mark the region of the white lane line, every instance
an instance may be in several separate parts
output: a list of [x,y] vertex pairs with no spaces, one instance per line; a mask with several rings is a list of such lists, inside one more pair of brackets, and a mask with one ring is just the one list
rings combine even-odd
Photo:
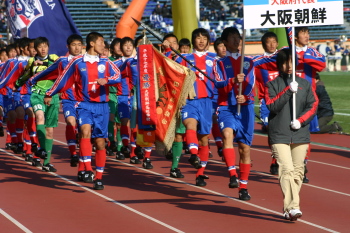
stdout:
[[[195,188],[201,189],[219,196],[228,198],[231,200],[239,202],[265,211],[279,215],[281,215],[281,213],[264,207],[247,202],[242,201],[236,198],[228,196],[224,194],[208,189],[196,186],[192,184],[166,176],[162,174],[149,170],[139,167],[135,166],[131,164],[107,157],[108,160],[117,161],[115,162],[121,163],[130,167],[133,167],[137,169],[144,171],[142,172],[147,172],[176,182],[188,185]],[[330,232],[336,233],[338,232],[328,228],[303,220],[297,220],[311,226]],[[63,142],[58,140],[53,140],[56,141],[62,144],[67,144]],[[67,181],[74,183],[76,182],[69,181],[67,178]],[[222,162],[217,162],[220,163]]]
[[[48,172],[48,173],[61,179],[78,187],[84,189],[84,190],[89,192],[104,199],[117,205],[130,211],[148,219],[175,232],[181,233],[185,233],[184,232],[165,223],[152,217],[141,212],[117,201],[106,196],[93,190],[92,189],[81,185],[62,176],[52,172]],[[24,160],[24,159],[12,153],[10,153],[0,148],[0,152],[1,151],[19,160],[25,161]],[[56,140],[54,140],[56,141],[66,145],[67,144],[60,141]],[[28,232],[32,232],[30,231],[25,231]],[[30,164],[29,162],[26,163]]]
[[4,211],[4,210],[0,208],[0,214],[1,214],[9,220],[24,232],[28,233],[32,233],[32,231],[31,231],[15,219]]

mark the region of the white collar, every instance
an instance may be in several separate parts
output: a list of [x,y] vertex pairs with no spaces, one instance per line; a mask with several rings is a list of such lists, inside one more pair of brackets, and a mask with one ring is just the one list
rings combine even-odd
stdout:
[[229,56],[235,59],[237,59],[242,55],[238,52],[232,53],[230,51],[226,51],[226,56]]
[[296,52],[303,52],[301,51],[306,52],[307,48],[308,48],[306,44],[305,46],[301,47],[296,46]]
[[75,57],[76,56],[74,56],[70,54],[69,54],[67,58],[68,60],[69,61]]
[[17,59],[20,61],[26,61],[30,58],[28,56],[24,56],[20,55],[20,57],[19,55]]
[[99,62],[100,60],[99,55],[91,55],[87,53],[85,53],[83,59],[84,62],[90,62],[92,64],[95,62]]
[[263,56],[270,56],[276,53],[277,49],[276,51],[272,53],[264,52]]
[[193,49],[193,53],[200,57],[208,53],[206,52],[208,51],[203,51],[201,52],[194,50]]

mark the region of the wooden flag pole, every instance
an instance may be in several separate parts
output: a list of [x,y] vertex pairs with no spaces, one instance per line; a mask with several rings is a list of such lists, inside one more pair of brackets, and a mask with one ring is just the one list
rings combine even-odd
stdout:
[[[244,55],[245,45],[246,29],[243,29],[242,40],[242,47],[240,52],[241,54],[241,59],[240,74],[244,73],[243,72],[244,64]],[[241,109],[241,104],[238,104],[237,107],[237,114],[240,115]],[[242,83],[239,83],[239,94],[237,95],[242,95]]]

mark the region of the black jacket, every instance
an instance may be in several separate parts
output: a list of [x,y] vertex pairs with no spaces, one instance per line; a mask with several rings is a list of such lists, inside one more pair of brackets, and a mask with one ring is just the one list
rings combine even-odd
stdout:
[[317,112],[317,117],[319,118],[323,117],[332,116],[334,115],[334,111],[332,107],[332,103],[328,94],[322,81],[318,81],[316,84],[316,93],[318,97],[319,101]]
[[296,94],[296,119],[300,121],[302,127],[298,130],[293,130],[290,126],[293,117],[292,113],[293,107],[292,101],[293,97],[293,93],[289,88],[289,84],[292,80],[291,75],[282,75],[267,83],[265,93],[265,99],[267,107],[270,111],[269,118],[269,128],[268,132],[270,145],[280,143],[284,144],[297,143],[310,143],[309,123],[313,118],[316,113],[318,101],[315,91],[312,90],[310,83],[306,80],[296,76],[296,81],[298,84],[298,91]]

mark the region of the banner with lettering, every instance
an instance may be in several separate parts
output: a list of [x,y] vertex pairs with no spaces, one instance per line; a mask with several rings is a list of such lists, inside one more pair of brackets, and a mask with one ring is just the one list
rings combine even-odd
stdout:
[[343,1],[335,0],[244,0],[244,29],[265,28],[292,27],[307,26],[343,24],[344,19],[343,14]]

